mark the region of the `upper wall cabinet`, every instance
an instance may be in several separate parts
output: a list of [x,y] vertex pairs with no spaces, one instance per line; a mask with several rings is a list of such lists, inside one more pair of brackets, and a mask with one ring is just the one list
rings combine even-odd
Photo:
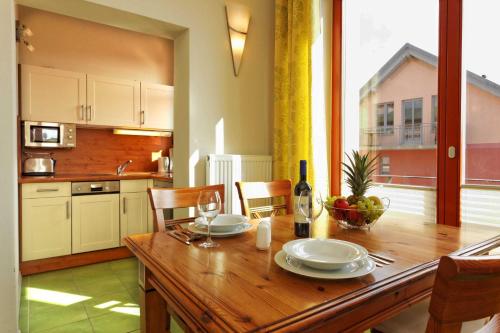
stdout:
[[88,124],[94,125],[135,127],[140,125],[140,84],[138,81],[118,79],[92,75],[87,75],[87,108],[90,110],[89,115]]
[[143,128],[147,128],[173,130],[174,126],[173,121],[173,107],[174,87],[170,86],[141,82],[141,117],[142,115],[141,123]]
[[78,123],[85,123],[86,89],[86,75],[81,73],[52,69],[26,65],[23,65],[21,72],[21,116],[23,120],[55,122]]
[[63,122],[97,126],[153,129],[162,130],[173,130],[173,106],[174,88],[171,86],[85,74],[27,65],[22,65],[21,72],[22,120]]

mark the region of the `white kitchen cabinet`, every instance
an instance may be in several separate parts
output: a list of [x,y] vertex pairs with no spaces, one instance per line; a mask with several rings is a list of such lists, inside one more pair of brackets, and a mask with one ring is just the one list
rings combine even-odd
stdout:
[[120,215],[120,239],[122,246],[123,244],[122,239],[126,236],[134,234],[148,233],[148,221],[149,207],[148,203],[147,192],[136,192],[134,193],[122,193],[120,196],[121,200]]
[[140,127],[141,123],[140,102],[140,84],[138,81],[119,79],[93,75],[88,74],[87,77],[87,106],[90,113],[88,123],[90,125],[95,125],[125,127]]
[[71,253],[71,197],[54,197],[52,198],[31,198],[22,200],[22,236],[21,240],[22,244],[22,261],[32,260],[72,254]]
[[119,127],[164,130],[173,130],[174,126],[174,87],[171,86],[103,76],[28,65],[21,65],[21,120],[69,123],[109,127]]
[[148,231],[148,218],[150,209],[149,208],[147,192],[148,180],[146,179],[141,179],[139,180],[124,180],[120,181],[120,236],[121,242],[124,237],[132,234],[147,233]]
[[72,197],[72,253],[78,253],[103,249],[117,247],[120,245],[120,233],[119,229],[120,225],[119,216],[119,194],[102,194],[98,195],[92,195],[76,196]]
[[143,117],[141,127],[148,129],[173,130],[174,126],[173,115],[174,87],[165,85],[141,82],[141,112],[143,113]]
[[86,90],[86,74],[82,73],[61,70],[27,65],[21,65],[21,120],[70,123],[85,124]]

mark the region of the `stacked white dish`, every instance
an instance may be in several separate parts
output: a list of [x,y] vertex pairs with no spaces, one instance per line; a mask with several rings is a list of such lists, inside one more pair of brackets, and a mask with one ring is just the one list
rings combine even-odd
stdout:
[[362,246],[349,242],[332,239],[299,239],[288,242],[284,244],[283,249],[275,255],[275,262],[284,269],[297,274],[315,278],[334,279],[343,279],[363,276],[371,273],[375,268],[375,264],[368,256],[367,250]]
[[[249,230],[252,225],[248,223],[248,219],[246,216],[231,214],[219,214],[210,224],[211,231],[211,235],[215,237],[224,237],[236,235],[243,233]],[[205,235],[208,234],[208,224],[207,220],[203,217],[197,217],[194,222],[189,224],[188,229],[192,232]]]

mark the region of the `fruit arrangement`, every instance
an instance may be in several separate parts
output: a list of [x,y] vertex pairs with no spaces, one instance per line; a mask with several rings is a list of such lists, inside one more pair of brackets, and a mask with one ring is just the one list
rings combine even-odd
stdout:
[[370,159],[368,154],[363,155],[354,150],[352,158],[347,155],[348,163],[342,163],[345,169],[346,181],[351,190],[352,194],[346,198],[342,196],[334,196],[328,197],[325,203],[325,207],[329,213],[342,227],[349,228],[368,229],[376,222],[389,206],[389,201],[387,198],[381,199],[376,196],[365,197],[366,192],[372,185],[371,175],[375,172],[375,164],[376,158]]

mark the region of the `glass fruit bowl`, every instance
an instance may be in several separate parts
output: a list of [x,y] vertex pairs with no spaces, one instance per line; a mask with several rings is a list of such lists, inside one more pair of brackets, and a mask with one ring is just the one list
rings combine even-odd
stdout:
[[[376,198],[378,202],[371,201],[371,198],[364,198],[354,205],[345,204],[342,202],[335,201],[334,203],[325,202],[325,208],[329,213],[330,216],[334,218],[341,227],[345,229],[356,229],[369,230],[379,219],[390,206],[390,200],[387,198]],[[372,203],[368,202],[369,199]]]

